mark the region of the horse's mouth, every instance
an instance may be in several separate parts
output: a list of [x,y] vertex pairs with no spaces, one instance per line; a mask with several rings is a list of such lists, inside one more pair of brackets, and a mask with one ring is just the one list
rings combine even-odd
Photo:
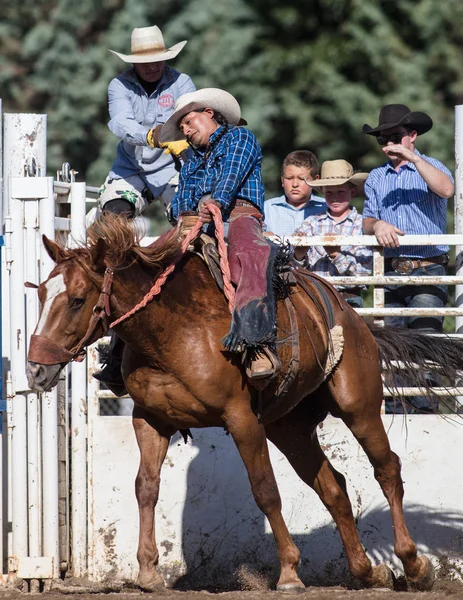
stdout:
[[28,362],[26,372],[28,384],[30,389],[39,392],[47,392],[52,390],[58,382],[61,371],[64,365],[60,364],[54,365],[43,365],[32,362]]

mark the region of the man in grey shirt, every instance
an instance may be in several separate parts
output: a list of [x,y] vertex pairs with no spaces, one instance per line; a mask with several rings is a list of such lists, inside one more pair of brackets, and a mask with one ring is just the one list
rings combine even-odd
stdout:
[[190,77],[166,65],[166,61],[176,57],[185,45],[186,40],[166,49],[161,31],[157,26],[133,29],[131,40],[131,54],[126,55],[110,50],[125,62],[132,63],[131,67],[109,83],[108,94],[110,120],[108,125],[111,131],[121,139],[117,149],[117,154],[108,176],[100,191],[99,210],[122,213],[132,216],[139,215],[152,200],[160,199],[168,208],[175,194],[178,174],[175,163],[181,150],[188,147],[184,142],[181,149],[160,148],[157,139],[160,128],[172,114],[176,100],[183,94],[196,89]]

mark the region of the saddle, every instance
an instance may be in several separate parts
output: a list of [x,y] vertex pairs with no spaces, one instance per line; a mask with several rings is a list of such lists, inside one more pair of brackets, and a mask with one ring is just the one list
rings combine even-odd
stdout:
[[194,253],[201,257],[207,265],[212,277],[221,291],[224,292],[224,284],[223,277],[220,265],[220,257],[215,238],[214,238],[202,232],[194,241],[192,249]]
[[[275,296],[283,301],[288,315],[291,332],[278,344],[291,344],[291,357],[288,363],[283,366],[281,378],[270,399],[264,405],[263,400],[264,394],[258,392],[256,411],[260,419],[264,420],[265,414],[274,409],[276,405],[286,399],[287,393],[298,374],[300,358],[299,337],[299,330],[296,310],[291,299],[292,292],[297,288],[310,297],[322,316],[329,339],[327,357],[319,357],[319,363],[324,372],[324,381],[328,378],[341,359],[344,341],[342,327],[335,324],[333,302],[337,302],[344,310],[344,304],[338,293],[321,277],[301,267],[286,255],[283,250],[281,259],[277,261],[274,283]],[[194,241],[192,250],[203,259],[219,289],[223,292],[224,288],[223,276],[220,265],[220,257],[215,239],[203,233]]]

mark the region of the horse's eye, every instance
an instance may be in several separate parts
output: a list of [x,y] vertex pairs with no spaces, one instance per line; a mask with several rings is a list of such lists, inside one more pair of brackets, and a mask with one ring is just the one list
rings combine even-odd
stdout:
[[85,302],[85,299],[83,298],[73,298],[71,299],[70,300],[70,308],[73,309],[77,309],[82,307]]

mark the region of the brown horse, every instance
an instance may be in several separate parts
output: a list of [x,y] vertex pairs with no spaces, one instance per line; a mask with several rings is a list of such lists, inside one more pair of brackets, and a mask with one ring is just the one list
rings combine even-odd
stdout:
[[[379,412],[383,398],[379,348],[384,347],[387,357],[423,365],[427,359],[453,370],[460,366],[462,344],[435,340],[431,346],[423,335],[375,329],[373,334],[360,316],[346,304],[328,283],[292,272],[293,283],[285,300],[279,299],[277,309],[281,373],[262,393],[249,386],[239,356],[224,351],[220,341],[229,330],[230,316],[225,299],[201,258],[188,251],[180,260],[157,297],[114,329],[126,344],[122,370],[127,389],[134,401],[133,424],[140,451],[140,465],[136,480],[136,494],[139,507],[138,584],[148,590],[164,581],[157,570],[159,557],[155,537],[154,512],[158,497],[161,469],[171,437],[178,430],[199,427],[224,427],[232,436],[246,467],[255,501],[270,522],[276,542],[281,567],[277,590],[290,590],[304,587],[296,572],[301,555],[292,540],[281,514],[281,502],[269,457],[267,437],[284,453],[302,480],[315,490],[333,517],[344,544],[351,574],[368,586],[392,586],[393,576],[387,565],[372,566],[360,542],[343,476],[334,469],[324,454],[317,438],[316,427],[329,413],[343,420],[365,451],[373,467],[374,474],[390,506],[393,524],[395,552],[402,562],[409,584],[419,589],[429,589],[433,582],[433,568],[427,556],[417,556],[417,549],[408,532],[402,508],[403,489],[399,459],[391,450]],[[71,250],[44,237],[45,247],[56,264],[47,281],[40,284],[38,291],[42,307],[39,322],[30,343],[28,370],[29,387],[38,391],[50,390],[56,383],[62,366],[81,355],[82,349],[106,333],[109,320],[118,319],[141,300],[165,266],[178,258],[181,239],[176,229],[149,248],[141,247],[130,224],[113,216],[90,227],[87,244]],[[296,361],[299,369],[289,368]]]

